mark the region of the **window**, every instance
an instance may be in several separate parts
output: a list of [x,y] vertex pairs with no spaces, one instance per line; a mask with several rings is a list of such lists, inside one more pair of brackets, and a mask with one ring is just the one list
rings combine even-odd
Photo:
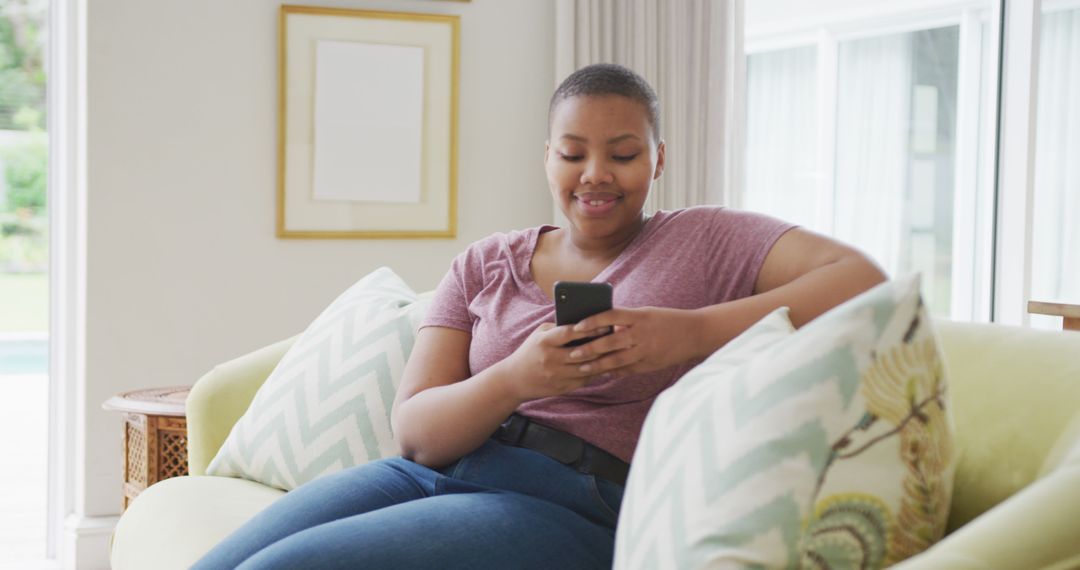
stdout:
[[49,399],[48,353],[49,337],[49,238],[47,204],[48,139],[46,129],[46,67],[49,6],[47,0],[0,0],[0,379],[5,395],[0,401],[0,448],[3,452],[3,473],[0,477],[0,567],[30,567],[47,556],[48,407]]
[[[1039,221],[1032,226],[1032,256],[1031,294],[1034,299],[1080,303],[1080,33],[1080,2],[1043,2],[1040,25],[1036,131],[1032,218]],[[1032,323],[1038,326],[1058,328],[1060,319],[1043,316],[1032,316]]]
[[994,112],[996,60],[990,48],[990,3],[925,2],[915,3],[839,0],[808,5],[796,0],[763,0],[747,3],[746,40],[747,64],[746,183],[742,206],[784,218],[858,246],[893,276],[914,271],[922,272],[924,297],[935,315],[968,320],[990,317],[989,245],[992,231]]

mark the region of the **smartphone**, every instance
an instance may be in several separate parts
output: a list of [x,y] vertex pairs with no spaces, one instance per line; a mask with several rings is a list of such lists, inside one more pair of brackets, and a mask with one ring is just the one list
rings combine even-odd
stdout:
[[[554,294],[556,314],[556,325],[574,324],[592,315],[612,309],[612,286],[608,283],[577,282],[559,281],[554,284]],[[563,346],[577,346],[592,341],[600,336],[595,336],[572,341]],[[600,337],[611,334],[610,330]]]

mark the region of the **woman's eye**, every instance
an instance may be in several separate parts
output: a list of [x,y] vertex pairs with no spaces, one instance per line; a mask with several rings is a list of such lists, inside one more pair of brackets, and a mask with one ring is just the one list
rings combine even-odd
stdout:
[[620,162],[627,162],[631,161],[639,155],[637,153],[629,155],[619,155],[613,156],[613,159]]
[[564,160],[571,162],[575,162],[581,160],[583,156],[577,155],[572,155],[568,154],[560,153],[560,157]]

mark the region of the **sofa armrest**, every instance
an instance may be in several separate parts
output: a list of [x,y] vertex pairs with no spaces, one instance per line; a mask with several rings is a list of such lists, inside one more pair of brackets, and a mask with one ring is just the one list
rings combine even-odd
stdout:
[[959,570],[1010,568],[1050,569],[1061,570],[1080,567],[1080,539],[1075,523],[1080,507],[1080,453],[1075,459],[958,529],[928,550],[893,567],[899,570],[912,570],[949,568]]
[[222,445],[233,427],[247,409],[258,390],[297,338],[293,337],[267,346],[233,360],[218,365],[197,381],[191,390],[186,401],[186,409],[188,432],[188,451],[189,473],[193,475],[204,475],[207,467]]

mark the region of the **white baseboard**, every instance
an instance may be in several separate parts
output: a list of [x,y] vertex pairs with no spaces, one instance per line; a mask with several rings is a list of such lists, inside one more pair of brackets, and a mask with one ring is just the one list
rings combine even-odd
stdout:
[[63,570],[106,570],[110,568],[109,555],[111,541],[119,516],[85,516],[73,514],[66,518],[61,539],[62,543],[60,550],[63,554],[62,565]]

